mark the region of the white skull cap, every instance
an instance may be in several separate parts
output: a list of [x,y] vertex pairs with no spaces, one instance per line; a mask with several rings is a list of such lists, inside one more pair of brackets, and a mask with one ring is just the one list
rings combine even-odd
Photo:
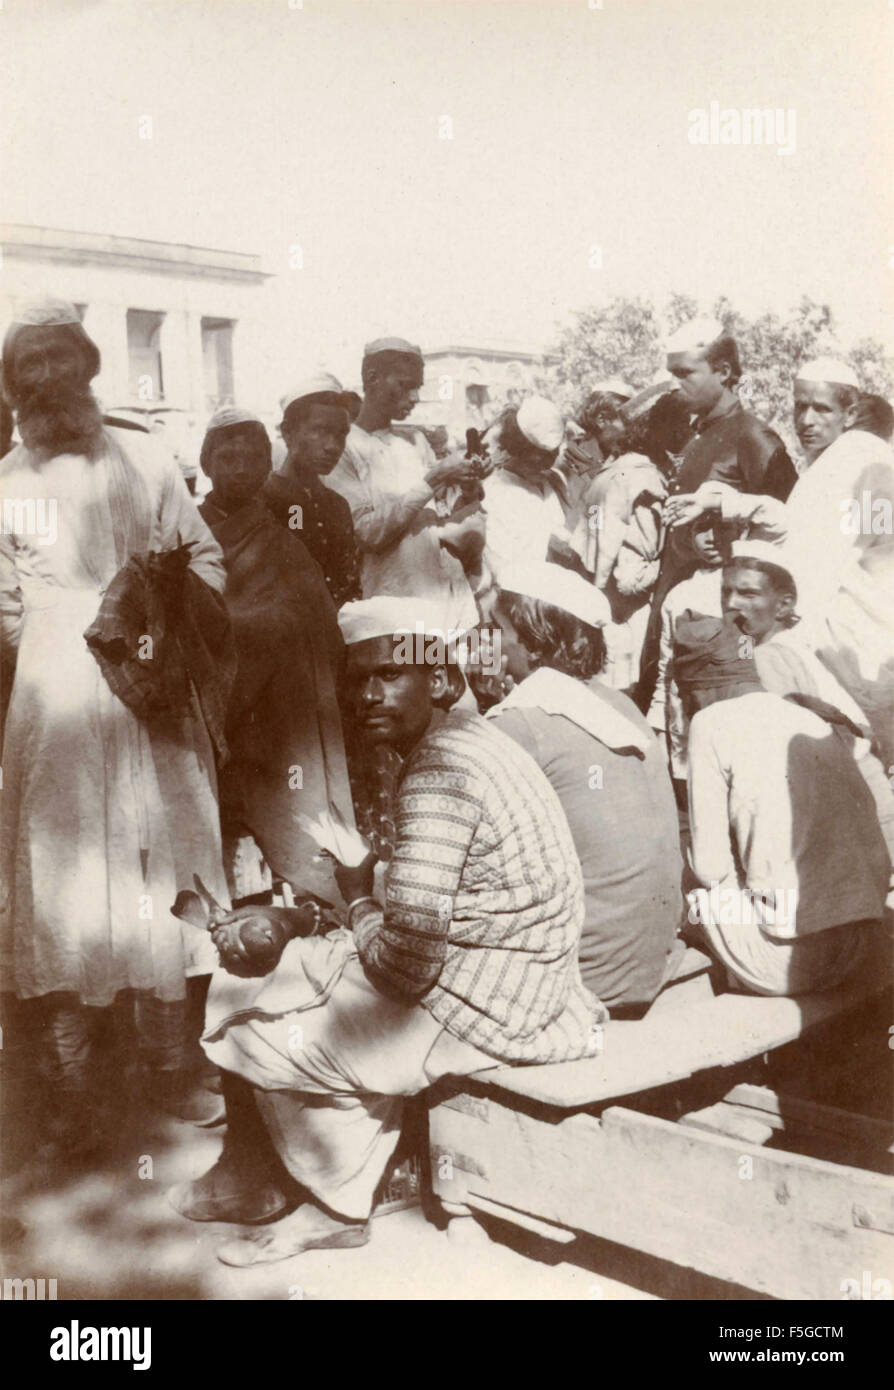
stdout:
[[325,393],[344,395],[344,389],[338,379],[329,373],[320,372],[300,382],[280,398],[280,407],[284,413],[288,407],[298,401],[307,397]]
[[795,380],[818,382],[848,386],[861,390],[856,374],[852,368],[842,360],[827,356],[822,356],[803,364],[796,370]]
[[529,396],[519,405],[517,413],[517,424],[523,435],[533,444],[544,451],[553,452],[559,448],[564,438],[564,418],[556,406],[546,398],[539,396]]
[[724,335],[723,325],[715,318],[700,316],[681,326],[667,339],[665,351],[668,355],[682,353],[697,353],[702,351]]

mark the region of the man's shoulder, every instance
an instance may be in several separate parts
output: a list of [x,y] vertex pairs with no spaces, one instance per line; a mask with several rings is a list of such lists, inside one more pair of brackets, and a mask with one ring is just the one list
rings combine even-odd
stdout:
[[169,473],[181,478],[181,473],[172,454],[157,435],[115,426],[103,425],[103,432],[107,440],[112,442],[129,462],[145,473],[160,479]]
[[777,449],[785,447],[784,442],[775,429],[751,411],[741,408],[741,414],[737,416],[737,427],[740,437],[773,452]]
[[514,741],[495,727],[496,721],[469,710],[449,710],[443,721],[425,735],[412,756],[412,762],[445,759],[462,764],[471,778],[488,777],[493,769],[501,766],[504,770],[519,757],[527,757]]

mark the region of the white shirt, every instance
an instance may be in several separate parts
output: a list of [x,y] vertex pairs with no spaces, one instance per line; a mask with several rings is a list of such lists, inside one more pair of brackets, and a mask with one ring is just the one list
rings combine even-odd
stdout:
[[361,550],[363,596],[393,594],[437,599],[447,603],[451,627],[473,627],[478,620],[477,607],[460,561],[439,544],[438,530],[441,520],[434,509],[434,493],[424,476],[437,463],[425,436],[418,432],[409,438],[388,428],[370,433],[353,424],[341,460],[325,480],[327,485],[347,499],[351,507],[354,529]]

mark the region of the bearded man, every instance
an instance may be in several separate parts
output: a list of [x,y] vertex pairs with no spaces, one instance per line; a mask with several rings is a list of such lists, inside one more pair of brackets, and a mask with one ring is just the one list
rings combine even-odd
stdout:
[[194,595],[227,641],[222,553],[198,513],[174,464],[148,435],[105,427],[89,384],[99,371],[100,355],[71,304],[52,299],[29,305],[9,328],[2,347],[3,391],[17,415],[22,442],[0,464],[0,667],[8,695],[3,743],[3,790],[0,805],[0,952],[6,977],[21,998],[40,1001],[57,1087],[63,1135],[91,1130],[91,1018],[124,991],[132,991],[153,1094],[166,1105],[185,1112],[186,977],[210,972],[214,955],[205,935],[177,921],[168,910],[179,888],[197,873],[225,899],[212,742],[214,665],[209,684],[196,683],[194,664],[178,686],[181,702],[153,720],[133,713],[137,698],[147,698],[153,680],[168,693],[170,646],[145,635],[125,663],[100,633],[126,617],[137,586],[170,551],[176,556],[177,577],[163,564],[159,594],[174,583],[179,614]]

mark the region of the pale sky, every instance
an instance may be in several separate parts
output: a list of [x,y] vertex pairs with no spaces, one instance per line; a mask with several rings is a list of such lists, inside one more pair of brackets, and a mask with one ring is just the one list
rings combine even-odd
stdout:
[[[788,308],[805,292],[832,303],[845,341],[871,333],[894,345],[894,222],[890,177],[894,8],[883,0],[607,0],[541,0],[388,2],[284,0],[4,0],[0,16],[3,220],[257,252],[282,276],[276,297],[302,363],[324,362],[353,379],[362,342],[385,332],[414,338],[425,346],[501,341],[543,349],[574,310],[622,292],[663,298],[675,288],[708,304],[723,291],[745,312]],[[721,108],[772,107],[796,113],[796,150],[689,143],[689,112],[717,101]],[[299,241],[305,268],[288,270],[288,247]],[[153,140],[138,139],[139,118],[152,116]],[[588,266],[593,245],[601,246],[602,270]],[[443,116],[452,120],[453,139],[438,138]]]

